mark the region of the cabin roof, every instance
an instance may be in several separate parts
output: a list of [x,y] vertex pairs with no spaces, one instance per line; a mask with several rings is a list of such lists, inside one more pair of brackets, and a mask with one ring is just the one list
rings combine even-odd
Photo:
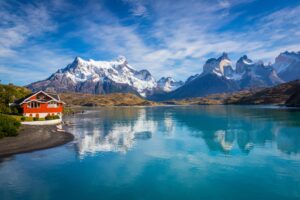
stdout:
[[19,99],[18,100],[14,102],[14,104],[18,104],[20,105],[26,102],[31,102],[30,97],[34,96],[40,93],[42,93],[51,98],[52,99],[48,101],[44,101],[38,100],[38,102],[45,103],[52,101],[54,101],[65,104],[62,100],[61,102],[59,95],[54,93],[48,93],[41,90],[41,91],[36,92],[28,95],[23,98]]

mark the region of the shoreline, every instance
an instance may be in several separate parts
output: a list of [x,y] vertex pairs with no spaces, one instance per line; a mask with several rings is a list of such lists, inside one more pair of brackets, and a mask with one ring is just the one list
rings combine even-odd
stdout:
[[58,129],[56,125],[47,125],[39,126],[25,125],[21,125],[18,136],[14,137],[7,137],[0,139],[0,159],[23,153],[34,152],[32,151],[47,149],[59,146],[67,143],[73,141],[74,137],[73,134],[63,131]]

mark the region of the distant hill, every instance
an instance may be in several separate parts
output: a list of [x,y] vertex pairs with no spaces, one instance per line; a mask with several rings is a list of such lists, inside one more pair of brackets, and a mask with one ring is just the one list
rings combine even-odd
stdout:
[[234,95],[229,96],[224,102],[226,104],[271,104],[282,105],[295,106],[300,104],[299,100],[300,100],[299,96],[300,90],[300,80],[295,80],[297,81],[293,81],[275,86],[270,88],[263,89],[259,91],[255,92],[249,92],[245,94],[238,96],[239,93],[235,94],[235,99],[234,97],[233,99]]
[[146,100],[135,95],[130,93],[124,94],[126,93],[116,93],[112,94],[100,95],[77,93],[61,93],[60,96],[61,99],[70,106],[74,105],[81,106],[147,106],[158,105],[158,103]]

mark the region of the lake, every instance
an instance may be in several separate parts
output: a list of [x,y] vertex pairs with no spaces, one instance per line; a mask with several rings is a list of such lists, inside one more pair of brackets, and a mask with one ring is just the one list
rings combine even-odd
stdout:
[[91,108],[84,113],[64,118],[73,124],[65,129],[74,134],[76,138],[74,142],[55,148],[17,155],[0,163],[0,200],[29,199],[35,199],[40,200],[47,199],[112,199],[150,199],[214,199],[218,200],[245,199],[300,199],[300,110],[273,107],[253,106],[171,106],[167,107],[125,107]]

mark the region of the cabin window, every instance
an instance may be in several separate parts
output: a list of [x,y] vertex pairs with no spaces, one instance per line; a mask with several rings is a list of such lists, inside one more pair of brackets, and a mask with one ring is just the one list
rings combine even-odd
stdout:
[[50,108],[57,108],[58,106],[58,104],[56,102],[52,101],[50,102],[49,102],[47,107]]
[[29,108],[39,108],[40,107],[40,103],[36,102],[32,101],[34,102],[29,102],[28,105]]

